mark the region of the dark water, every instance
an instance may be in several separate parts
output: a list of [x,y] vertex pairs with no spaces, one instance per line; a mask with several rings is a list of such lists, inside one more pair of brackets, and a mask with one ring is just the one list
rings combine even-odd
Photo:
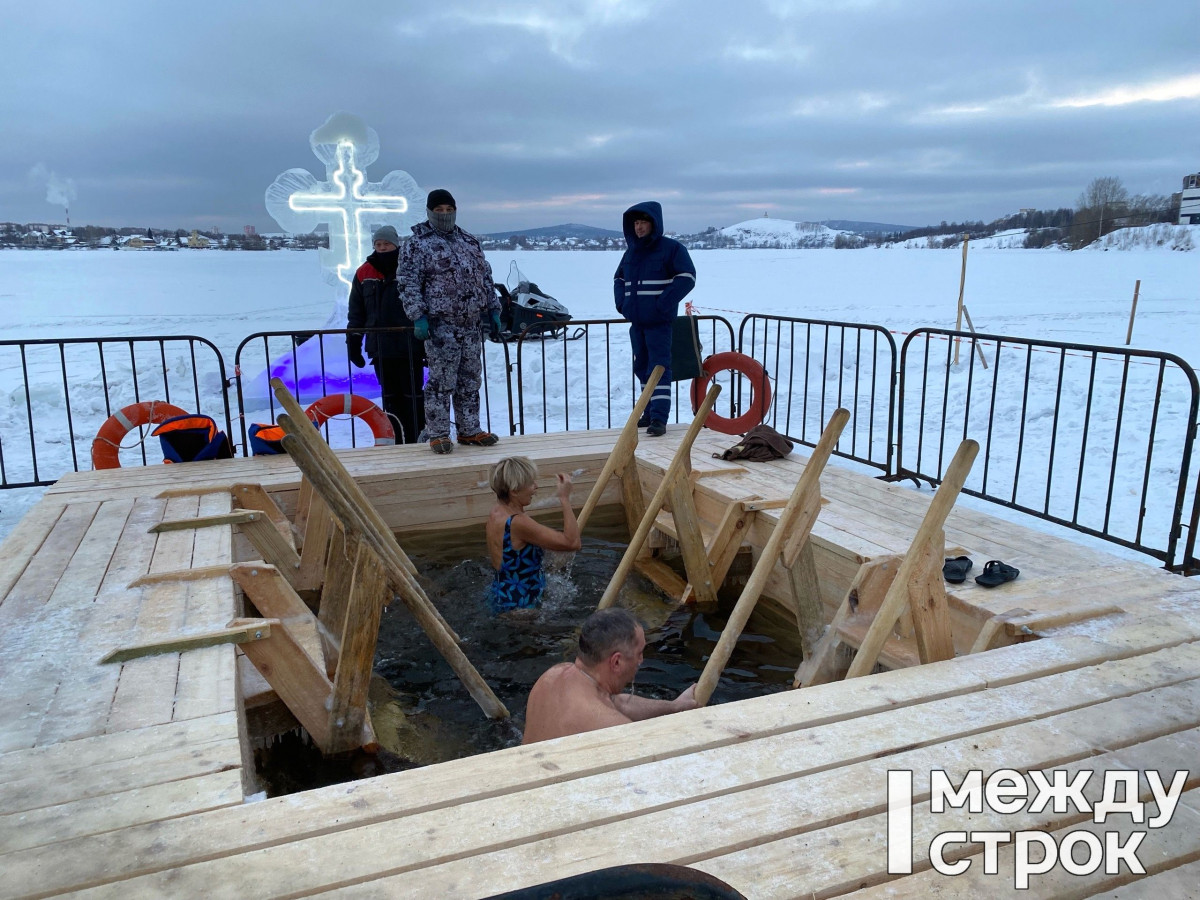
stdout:
[[[535,680],[553,664],[574,659],[578,626],[596,607],[624,552],[625,529],[610,516],[594,520],[578,554],[547,554],[547,593],[542,607],[530,619],[516,620],[490,615],[484,597],[493,574],[484,549],[483,527],[400,538],[417,567],[424,589],[462,639],[463,650],[511,713],[511,721],[488,720],[402,604],[392,604],[382,616],[371,696],[373,725],[383,750],[375,758],[360,754],[326,761],[297,739],[282,741],[259,755],[260,773],[272,795],[423,765],[520,744],[526,698]],[[742,586],[735,576],[726,587],[717,610],[672,609],[650,583],[635,573],[628,579],[619,600],[643,621],[648,645],[633,689],[641,696],[670,699],[697,680]],[[770,629],[753,617],[738,643],[709,704],[728,702],[788,689],[801,656],[795,630]]]

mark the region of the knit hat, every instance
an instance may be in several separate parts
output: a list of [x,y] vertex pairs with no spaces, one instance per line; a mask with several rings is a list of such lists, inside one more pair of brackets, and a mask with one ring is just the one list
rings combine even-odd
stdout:
[[394,245],[399,246],[400,240],[396,229],[390,225],[384,225],[377,229],[372,236],[372,243],[382,240],[392,243]]
[[450,192],[444,189],[435,189],[429,193],[427,201],[427,209],[432,210],[438,205],[447,204],[457,209],[456,203]]

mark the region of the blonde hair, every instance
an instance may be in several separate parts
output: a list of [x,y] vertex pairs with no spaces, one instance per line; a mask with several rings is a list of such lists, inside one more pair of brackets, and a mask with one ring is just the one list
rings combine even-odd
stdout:
[[536,483],[538,472],[536,465],[529,458],[521,456],[503,458],[492,467],[489,478],[489,485],[500,501],[508,501],[511,492]]

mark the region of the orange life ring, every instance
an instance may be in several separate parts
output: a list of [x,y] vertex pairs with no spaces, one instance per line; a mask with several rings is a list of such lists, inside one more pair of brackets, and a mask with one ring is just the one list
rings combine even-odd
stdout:
[[703,374],[692,381],[691,396],[693,414],[699,408],[708,391],[710,380],[722,371],[731,371],[744,375],[751,383],[751,396],[746,412],[733,419],[718,415],[715,410],[711,412],[704,423],[705,427],[730,435],[740,435],[763,422],[770,407],[772,396],[769,378],[764,369],[756,360],[741,353],[730,351],[709,356],[702,364]]
[[144,401],[123,408],[109,417],[102,425],[93,441],[90,453],[94,470],[120,468],[119,454],[122,439],[135,427],[160,424],[170,417],[186,415],[186,411],[164,401]]
[[374,437],[376,446],[395,444],[395,431],[388,416],[378,406],[362,395],[343,393],[323,396],[308,406],[304,413],[317,425],[321,426],[330,418],[339,415],[348,415],[361,418],[369,427]]

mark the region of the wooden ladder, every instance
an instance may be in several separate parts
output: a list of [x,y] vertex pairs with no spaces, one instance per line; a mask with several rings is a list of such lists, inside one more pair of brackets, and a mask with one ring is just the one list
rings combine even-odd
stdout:
[[[979,449],[975,440],[962,441],[906,554],[874,560],[861,567],[828,628],[796,672],[794,687],[803,687],[837,680],[843,657],[856,650],[844,675],[849,679],[869,674],[880,660],[894,669],[955,657],[945,590],[941,572],[945,550],[944,524],[964,484]],[[897,623],[905,621],[897,634]]]

